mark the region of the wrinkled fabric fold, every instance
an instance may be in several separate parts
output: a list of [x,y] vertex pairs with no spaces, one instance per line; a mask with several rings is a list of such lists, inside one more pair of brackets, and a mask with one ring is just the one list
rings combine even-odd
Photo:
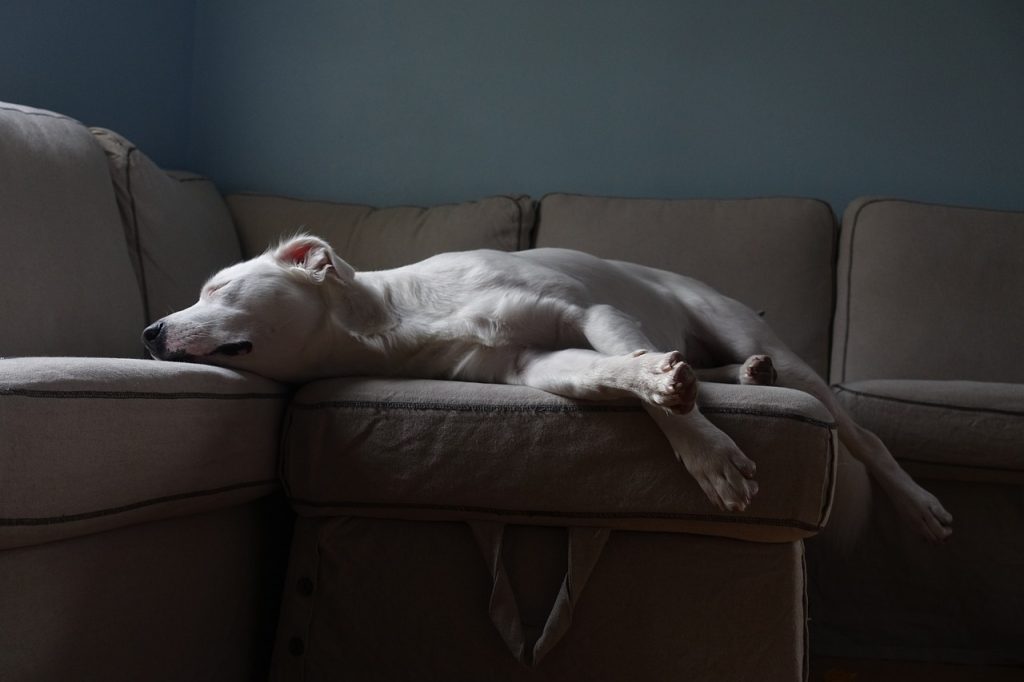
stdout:
[[503,555],[505,523],[468,522],[494,582],[487,609],[491,620],[515,659],[527,667],[535,667],[557,644],[566,633],[572,623],[573,611],[610,535],[610,528],[571,527],[567,529],[567,552],[566,573],[541,633],[534,643],[527,642],[517,600],[504,564]]

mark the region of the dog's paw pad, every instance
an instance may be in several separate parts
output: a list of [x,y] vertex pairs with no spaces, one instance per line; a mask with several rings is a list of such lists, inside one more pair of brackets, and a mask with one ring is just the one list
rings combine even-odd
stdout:
[[674,351],[659,355],[633,355],[644,364],[641,370],[641,384],[640,397],[675,413],[686,414],[692,410],[697,397],[697,379],[692,369],[683,359],[679,352]]
[[766,355],[752,355],[741,366],[739,379],[741,384],[746,385],[755,385],[770,386],[775,385],[777,378],[777,374],[774,365],[770,356]]

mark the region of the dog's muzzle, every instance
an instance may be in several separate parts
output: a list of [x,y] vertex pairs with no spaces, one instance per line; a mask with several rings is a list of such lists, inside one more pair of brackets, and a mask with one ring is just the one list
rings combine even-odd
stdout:
[[[176,351],[168,351],[166,343],[166,324],[162,321],[157,321],[145,329],[142,334],[142,341],[145,347],[154,358],[162,360],[193,360],[196,356],[180,350]],[[252,352],[253,344],[249,341],[237,341],[219,345],[212,351],[203,355],[203,357],[216,355],[235,356],[244,355]]]
[[143,344],[153,357],[159,359],[170,359],[165,357],[166,353],[165,332],[165,324],[161,321],[157,321],[144,329],[142,336],[142,340]]

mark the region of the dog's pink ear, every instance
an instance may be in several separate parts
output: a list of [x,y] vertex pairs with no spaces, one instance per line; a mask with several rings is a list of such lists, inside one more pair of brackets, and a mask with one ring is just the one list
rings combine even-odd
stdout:
[[279,245],[273,254],[274,258],[286,265],[297,267],[307,270],[315,281],[322,282],[332,277],[344,282],[353,281],[355,274],[354,269],[336,255],[331,247],[326,241],[314,236],[300,236],[292,239]]

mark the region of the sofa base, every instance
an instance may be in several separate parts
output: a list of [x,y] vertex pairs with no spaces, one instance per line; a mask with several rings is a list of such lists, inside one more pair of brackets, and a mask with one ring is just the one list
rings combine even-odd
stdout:
[[0,680],[137,680],[178,682],[182,680],[247,681],[265,677],[282,570],[274,556],[281,553],[282,536],[267,529],[283,527],[285,507],[279,496],[212,512],[129,526],[61,541],[11,549],[0,553],[0,633]]
[[851,658],[903,659],[971,664],[1024,664],[1024,622],[1019,611],[1024,598],[1020,577],[1024,561],[1024,488],[1018,485],[942,480],[922,480],[922,485],[936,495],[954,516],[954,534],[944,545],[933,545],[924,541],[901,520],[886,497],[875,492],[871,521],[856,546],[838,553],[823,535],[810,540],[807,545],[810,582],[811,641],[815,655]]
[[[624,680],[714,679],[803,680],[806,668],[803,542],[768,544],[683,534],[612,531],[576,602],[569,628],[561,639],[535,667],[516,661],[489,615],[493,580],[469,525],[458,522],[413,522],[346,517],[298,518],[275,648],[272,680]],[[528,647],[540,635],[566,573],[566,528],[506,526],[502,561],[513,590]]]

